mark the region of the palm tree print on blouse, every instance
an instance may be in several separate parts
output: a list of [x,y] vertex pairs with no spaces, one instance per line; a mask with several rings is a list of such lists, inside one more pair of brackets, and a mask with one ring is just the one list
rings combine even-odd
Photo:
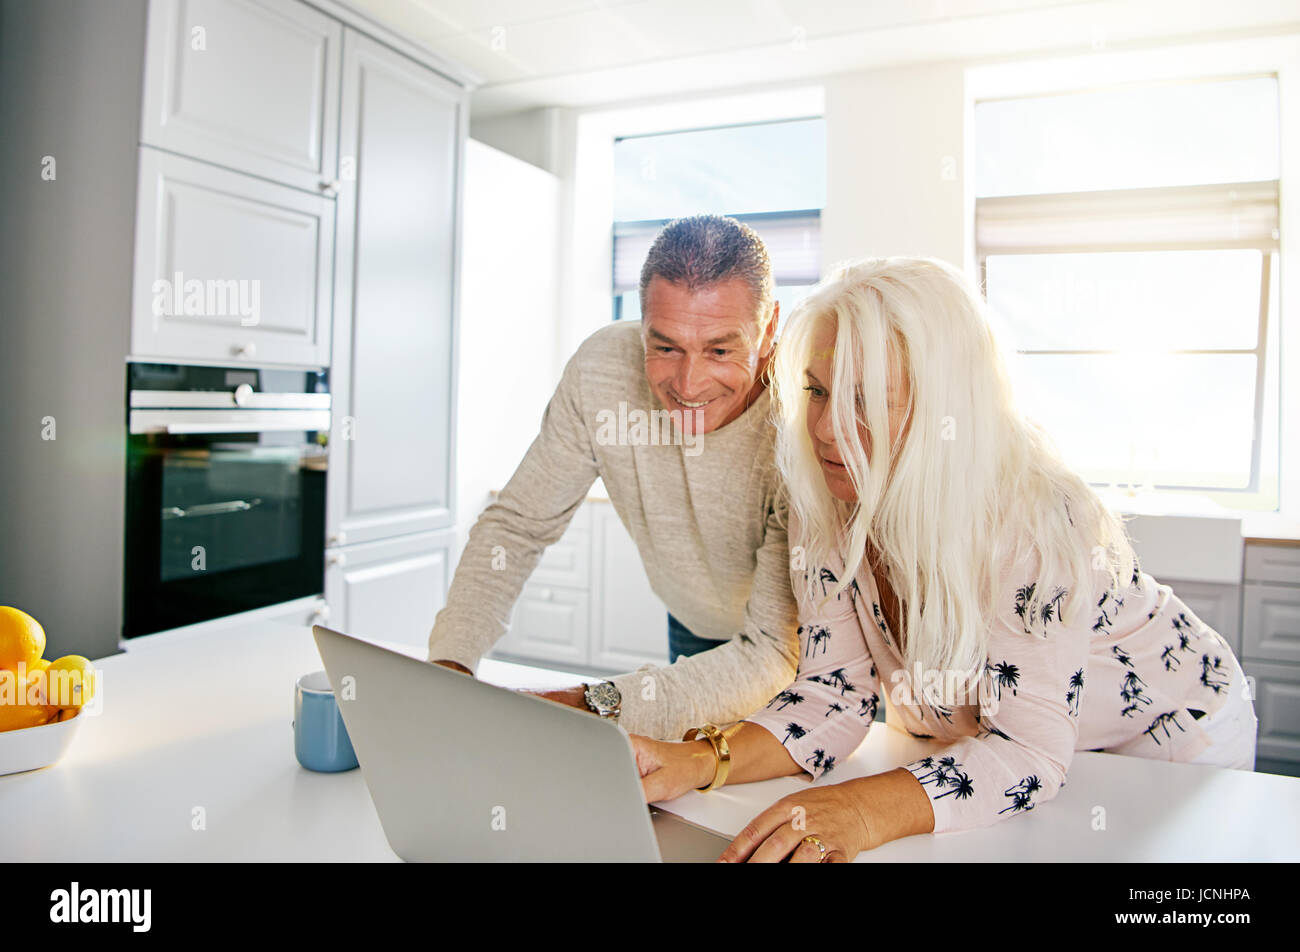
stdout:
[[[838,584],[838,579],[832,571],[825,567],[821,567],[817,573],[817,580],[820,584],[823,597],[827,592],[827,582],[832,586]],[[836,596],[838,601],[839,595]]]
[[1084,685],[1084,673],[1081,667],[1069,678],[1066,698],[1070,715],[1079,717],[1079,705]]
[[856,604],[856,603],[860,597],[860,589],[856,579],[856,578],[850,580],[848,587],[850,593],[851,601]]
[[1208,653],[1202,656],[1200,681],[1205,686],[1210,688],[1216,695],[1229,685],[1229,677],[1227,669],[1222,666],[1222,660],[1220,656],[1214,656],[1212,660]]
[[1008,741],[1013,740],[1006,733],[991,724],[985,723],[982,718],[977,715],[977,723],[979,723],[982,729],[978,732],[977,737],[983,738],[992,735],[997,736]]
[[[924,774],[914,774],[923,786],[933,785],[935,789],[949,788],[943,793],[931,796],[933,800],[954,794],[959,799],[966,799],[973,795],[974,785],[970,777],[960,769],[963,765],[950,756],[945,756],[936,761],[931,757],[926,757],[916,762],[916,766],[926,770]],[[911,770],[912,764],[907,768]]]
[[1032,801],[1033,795],[1041,789],[1041,781],[1034,775],[1022,779],[1019,783],[1004,791],[1004,796],[1012,798],[1012,804],[998,812],[1003,814],[1009,810],[1016,813],[1032,809],[1034,805]]
[[797,705],[805,700],[804,696],[791,689],[785,689],[769,702],[768,707],[778,702],[782,702],[777,711],[782,710],[791,705]]
[[874,721],[877,713],[878,705],[878,695],[874,694],[860,699],[859,708],[856,713],[860,717],[864,718],[869,721]]
[[794,722],[788,722],[787,727],[786,735],[782,742],[784,746],[791,739],[797,740],[806,735],[807,731],[800,725]]
[[[1091,630],[1096,633],[1108,633],[1113,623],[1110,612],[1116,612],[1124,605],[1124,600],[1110,591],[1105,591],[1097,604],[1099,611],[1098,617]],[[1111,603],[1108,609],[1107,602]]]
[[1124,673],[1121,685],[1120,697],[1127,704],[1121,711],[1122,716],[1129,717],[1140,709],[1141,705],[1150,705],[1153,701],[1143,692],[1146,685],[1134,669]]
[[1162,729],[1166,738],[1170,738],[1169,724],[1173,724],[1181,732],[1186,732],[1177,721],[1177,712],[1171,711],[1157,716],[1143,733],[1149,735],[1156,744],[1160,745],[1160,738],[1155,734]]
[[1018,681],[1020,675],[1018,666],[1004,660],[994,665],[986,662],[986,672],[992,675],[997,699],[1001,700],[1003,688],[1010,688],[1013,696],[1017,696]]
[[830,686],[839,686],[842,698],[847,691],[854,690],[855,686],[847,680],[845,668],[841,667],[823,676],[812,676],[808,679]]
[[840,713],[845,711],[846,709],[837,702],[833,702],[829,705],[824,717],[828,717],[833,713]]
[[1040,623],[1045,627],[1051,621],[1060,619],[1060,603],[1069,593],[1064,587],[1056,587],[1051,597],[1040,603],[1038,599],[1038,582],[1033,582],[1016,590],[1013,611],[1020,620],[1025,634],[1033,634],[1029,624]]
[[805,759],[804,763],[809,764],[815,769],[821,768],[825,755],[825,751],[821,748],[816,748],[811,756]]
[[1180,613],[1178,617],[1171,621],[1173,627],[1178,634],[1176,642],[1166,646],[1161,654],[1161,658],[1167,671],[1177,670],[1181,663],[1181,659],[1176,652],[1196,653],[1191,644],[1193,633],[1190,623],[1186,622],[1184,614]]
[[888,628],[883,617],[879,604],[873,602],[873,613],[877,624],[883,634],[888,638]]
[[805,651],[805,657],[817,652],[819,646],[823,654],[826,650],[826,646],[824,643],[829,641],[831,637],[831,632],[827,627],[820,625],[811,625],[808,629],[807,647]]

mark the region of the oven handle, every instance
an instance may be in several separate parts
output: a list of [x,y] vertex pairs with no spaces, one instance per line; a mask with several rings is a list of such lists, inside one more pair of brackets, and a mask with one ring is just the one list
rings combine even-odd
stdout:
[[261,498],[255,498],[250,502],[243,500],[233,500],[214,503],[201,504],[183,508],[174,506],[162,508],[162,520],[247,511],[262,503]]
[[170,434],[249,433],[304,430],[309,431],[328,431],[330,427],[330,410],[258,410],[236,411],[174,410],[132,410],[129,417],[129,430],[131,434],[154,433],[164,432]]

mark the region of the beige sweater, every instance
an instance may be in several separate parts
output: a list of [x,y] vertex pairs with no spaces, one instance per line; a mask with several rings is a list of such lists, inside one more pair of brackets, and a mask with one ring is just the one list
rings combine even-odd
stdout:
[[[602,479],[615,510],[635,542],[653,590],[680,621],[698,637],[720,640],[720,647],[658,668],[651,666],[612,679],[622,694],[621,724],[630,732],[677,741],[687,728],[708,722],[726,724],[756,711],[794,678],[798,661],[797,612],[791,588],[784,501],[773,455],[775,432],[768,419],[770,397],[766,391],[743,415],[717,431],[668,443],[637,430],[638,411],[663,410],[646,382],[640,322],[613,323],[590,336],[571,358],[544,415],[541,430],[509,482],[475,523],[430,637],[428,658],[454,660],[472,669],[506,630],[514,603],[545,548],[560,537],[597,477]],[[668,655],[665,617],[664,656]]]

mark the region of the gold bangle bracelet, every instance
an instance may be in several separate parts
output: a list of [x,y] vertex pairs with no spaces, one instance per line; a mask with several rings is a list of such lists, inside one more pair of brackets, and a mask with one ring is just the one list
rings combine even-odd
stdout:
[[709,785],[697,788],[701,792],[708,792],[722,786],[725,782],[729,772],[731,756],[729,746],[725,737],[717,727],[711,724],[707,724],[701,727],[689,729],[683,737],[684,743],[700,739],[701,735],[710,742],[716,757],[714,777]]

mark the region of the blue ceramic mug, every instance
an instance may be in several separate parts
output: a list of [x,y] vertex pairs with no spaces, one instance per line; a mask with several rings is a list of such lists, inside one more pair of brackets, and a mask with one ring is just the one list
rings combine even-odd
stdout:
[[340,772],[358,767],[358,762],[325,670],[299,677],[296,684],[293,722],[296,756],[302,766],[313,771],[326,772]]

